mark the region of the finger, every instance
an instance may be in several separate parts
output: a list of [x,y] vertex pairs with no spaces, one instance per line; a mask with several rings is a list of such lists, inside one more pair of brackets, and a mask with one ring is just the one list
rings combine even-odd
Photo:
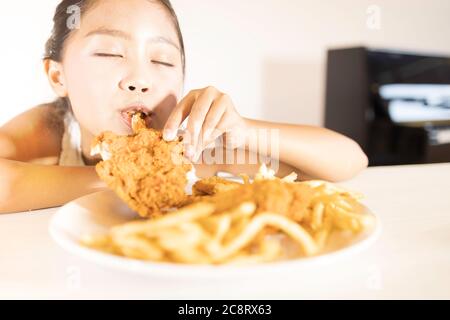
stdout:
[[223,135],[223,132],[217,131],[219,130],[214,130],[212,134],[210,134],[206,140],[204,140],[201,148],[197,149],[197,152],[194,158],[199,159],[203,152],[207,149],[214,149],[217,147],[221,147],[222,145],[222,141],[217,139]]
[[189,136],[190,145],[187,149],[187,153],[195,157],[195,152],[199,141],[202,127],[207,114],[214,100],[215,93],[212,89],[207,89],[202,92],[194,103],[191,110],[188,121],[187,126],[187,132]]
[[231,126],[228,122],[226,117],[222,117],[218,124],[216,126],[217,130],[221,131],[224,137],[223,144],[225,148],[233,149],[245,143],[246,132],[242,130],[238,127]]
[[192,106],[196,99],[197,91],[192,91],[184,97],[174,109],[170,115],[164,127],[163,136],[166,141],[173,141],[176,137],[178,129],[182,123],[188,116],[191,110]]
[[202,152],[205,146],[215,141],[223,132],[223,131],[216,127],[225,115],[226,111],[226,102],[223,95],[214,101],[206,116],[205,120],[203,124],[201,135],[201,142],[203,143],[197,145],[196,154],[197,155]]

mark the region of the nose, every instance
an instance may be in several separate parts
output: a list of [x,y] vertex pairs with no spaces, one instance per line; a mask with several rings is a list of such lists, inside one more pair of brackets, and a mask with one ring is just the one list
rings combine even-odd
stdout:
[[142,93],[146,93],[150,91],[151,87],[150,82],[146,79],[145,79],[143,75],[130,75],[122,80],[119,85],[121,89],[130,92],[138,93],[138,94]]
[[129,85],[128,88],[129,91],[136,91],[140,92],[139,91],[143,93],[147,92],[149,89],[147,87],[139,86]]

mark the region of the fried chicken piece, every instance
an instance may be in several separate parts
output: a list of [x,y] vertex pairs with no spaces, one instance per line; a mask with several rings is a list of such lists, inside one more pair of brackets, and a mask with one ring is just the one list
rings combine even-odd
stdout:
[[193,196],[213,195],[222,192],[234,189],[242,185],[240,183],[228,180],[215,176],[209,177],[198,181],[193,185],[192,192]]
[[162,132],[147,128],[141,114],[133,116],[132,120],[133,134],[128,136],[120,136],[110,132],[103,132],[93,140],[91,154],[101,154],[103,160],[96,165],[96,171],[99,176],[125,202],[142,217],[151,217],[156,216],[174,207],[178,207],[186,201],[185,189],[187,184],[187,174],[192,168],[183,155],[184,150],[181,141],[166,142],[162,137]]
[[272,212],[287,216],[295,221],[300,222],[304,219],[310,205],[314,192],[312,188],[303,184],[297,183],[288,183],[278,179],[269,180],[265,179],[263,180],[256,180],[250,184],[240,184],[237,186],[233,184],[230,189],[216,193],[212,195],[194,196],[188,199],[188,203],[203,201],[214,203],[216,207],[216,212],[226,211],[236,207],[243,202],[250,201],[255,203],[257,207],[256,212],[258,213],[266,211]]

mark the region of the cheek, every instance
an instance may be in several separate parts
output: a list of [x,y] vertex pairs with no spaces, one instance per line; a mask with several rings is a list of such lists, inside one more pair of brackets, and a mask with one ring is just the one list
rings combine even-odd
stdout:
[[173,95],[169,94],[160,104],[158,107],[161,111],[161,117],[165,122],[173,110],[176,106],[176,97]]
[[84,59],[78,59],[75,57],[70,59],[70,64],[65,65],[65,76],[67,84],[68,94],[75,114],[81,125],[94,134],[97,134],[104,130],[110,130],[117,126],[112,123],[111,113],[107,110],[111,108],[111,101],[114,97],[116,76],[111,68],[107,73],[101,66],[88,62]]
[[91,102],[96,102],[107,97],[116,90],[117,82],[117,75],[115,74],[116,68],[106,68],[98,64],[80,59],[79,61],[73,60],[71,66],[68,66],[66,76],[67,77],[68,91],[76,95],[81,99],[90,101]]
[[154,109],[155,115],[156,115],[155,120],[152,127],[158,130],[162,130],[164,127],[171,113],[177,104],[178,98],[176,94],[169,91],[165,93],[164,97],[159,100]]

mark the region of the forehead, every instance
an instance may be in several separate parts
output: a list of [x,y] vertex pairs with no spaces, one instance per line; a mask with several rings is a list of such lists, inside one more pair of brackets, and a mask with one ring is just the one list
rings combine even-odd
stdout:
[[101,29],[121,30],[130,35],[131,40],[136,40],[160,37],[164,37],[178,44],[176,31],[170,15],[166,8],[157,1],[145,0],[101,0],[94,3],[82,17],[80,28],[77,33],[79,36],[83,37],[96,30]]

